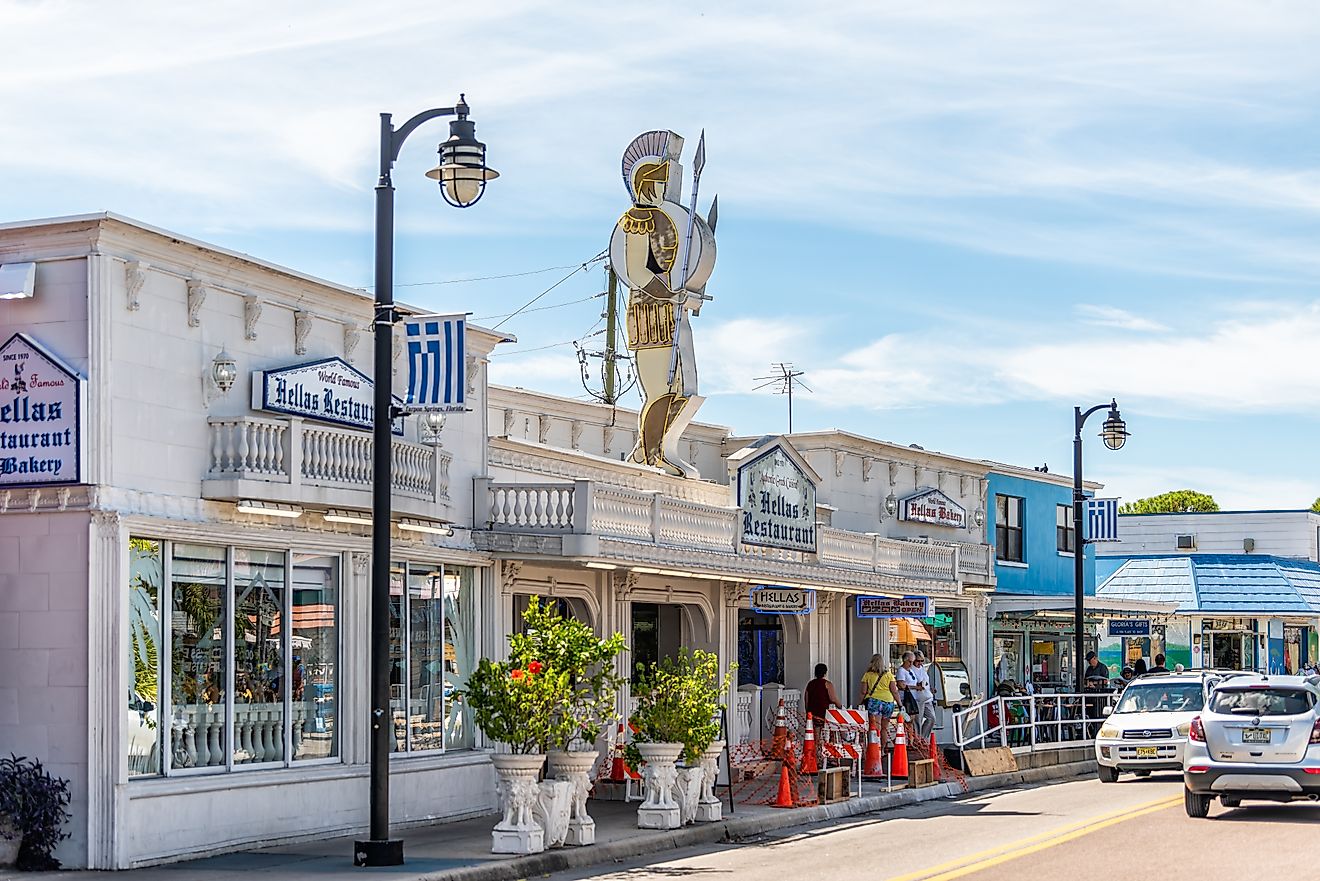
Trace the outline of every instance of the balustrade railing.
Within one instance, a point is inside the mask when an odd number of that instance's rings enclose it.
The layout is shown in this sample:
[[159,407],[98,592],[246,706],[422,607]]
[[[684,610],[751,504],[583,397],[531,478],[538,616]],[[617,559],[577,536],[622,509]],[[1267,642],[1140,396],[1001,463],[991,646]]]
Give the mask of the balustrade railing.
[[[228,764],[225,745],[225,715],[223,706],[189,706],[175,707],[170,728],[171,763],[174,768],[222,767]],[[234,740],[233,758],[234,764],[249,764],[284,761],[284,705],[280,703],[234,704],[233,736]],[[291,729],[293,755],[297,756],[302,740],[308,712],[303,704],[294,704]]]
[[[372,480],[373,437],[364,432],[307,423],[297,418],[287,420],[247,416],[208,419],[211,430],[209,480],[235,479],[342,487],[370,491]],[[395,440],[392,447],[392,489],[398,494],[424,499],[448,499],[448,466],[453,457],[436,447]]]

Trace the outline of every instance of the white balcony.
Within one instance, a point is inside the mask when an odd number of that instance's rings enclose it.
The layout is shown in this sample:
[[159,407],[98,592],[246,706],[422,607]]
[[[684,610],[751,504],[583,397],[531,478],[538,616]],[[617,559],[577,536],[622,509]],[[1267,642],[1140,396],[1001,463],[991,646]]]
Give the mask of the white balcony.
[[[301,418],[239,417],[210,419],[210,465],[201,485],[203,498],[224,500],[253,499],[303,504],[369,508],[371,504],[373,439],[367,432],[308,422]],[[442,516],[449,503],[449,466],[453,456],[441,448],[395,440],[393,444],[392,481],[394,511],[425,516]]]

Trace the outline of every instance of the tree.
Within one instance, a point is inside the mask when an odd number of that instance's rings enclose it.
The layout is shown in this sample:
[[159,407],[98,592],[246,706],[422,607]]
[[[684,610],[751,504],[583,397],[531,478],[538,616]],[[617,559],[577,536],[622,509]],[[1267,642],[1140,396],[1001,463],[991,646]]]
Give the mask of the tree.
[[1310,508],[1310,511],[1316,513],[1320,513],[1320,497],[1317,497]]
[[1120,514],[1178,513],[1185,512],[1216,512],[1221,509],[1212,496],[1190,489],[1173,491],[1123,504],[1120,508]]

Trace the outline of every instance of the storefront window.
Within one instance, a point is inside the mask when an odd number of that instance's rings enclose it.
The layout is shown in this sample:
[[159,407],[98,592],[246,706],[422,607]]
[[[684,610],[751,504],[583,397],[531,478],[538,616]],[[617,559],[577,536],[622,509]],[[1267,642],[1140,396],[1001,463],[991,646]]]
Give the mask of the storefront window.
[[469,748],[475,745],[473,721],[462,698],[462,690],[475,665],[474,589],[476,573],[471,567],[397,563],[392,566],[391,611],[391,701],[395,733],[394,748],[398,753]]
[[1074,525],[1074,508],[1070,505],[1056,505],[1056,532],[1057,548],[1059,552],[1068,553],[1074,552],[1076,545],[1076,533]]
[[993,640],[993,662],[994,682],[996,686],[1007,682],[1016,685],[1022,685],[1021,649],[1022,643],[1022,635],[1015,634],[1006,636],[996,636]]
[[[339,556],[295,553],[292,579],[286,550],[215,547],[132,538],[130,542],[130,622],[128,648],[132,665],[128,735],[130,773],[135,776],[190,769],[229,769],[337,756],[335,691],[338,659]],[[153,700],[153,653],[169,689]],[[167,570],[169,583],[167,625],[157,610]],[[168,743],[162,763],[156,740]]]
[[295,553],[293,567],[291,628],[292,636],[292,663],[291,670],[293,759],[298,760],[328,758],[337,755],[337,723],[339,640],[336,611],[339,605],[339,560],[338,556]]
[[135,538],[130,540],[128,667],[130,678],[127,708],[128,771],[130,776],[159,774],[161,768],[159,712],[160,698],[159,681],[160,659],[160,609],[163,562],[161,542]]
[[1025,502],[1024,498],[1005,495],[996,495],[996,521],[995,525],[996,547],[996,556],[999,560],[1013,562],[1023,562],[1023,538],[1024,508]]
[[284,608],[285,556],[283,552],[239,548],[234,551],[234,590],[235,594],[234,637],[234,764],[282,761],[284,757],[284,703],[287,678],[284,667],[284,641],[287,631],[282,614]]

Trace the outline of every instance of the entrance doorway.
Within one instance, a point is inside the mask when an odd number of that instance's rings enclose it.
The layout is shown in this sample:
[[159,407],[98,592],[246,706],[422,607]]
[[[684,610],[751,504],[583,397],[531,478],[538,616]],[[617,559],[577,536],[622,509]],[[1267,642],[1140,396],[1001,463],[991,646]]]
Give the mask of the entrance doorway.
[[1246,640],[1251,635],[1231,632],[1210,632],[1208,636],[1210,643],[1210,666],[1215,669],[1236,670],[1248,669],[1249,665],[1248,661],[1249,655],[1246,645]]
[[738,634],[738,684],[763,686],[769,683],[784,684],[784,641],[781,617],[773,615],[759,615],[747,610],[740,610]]

